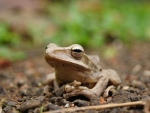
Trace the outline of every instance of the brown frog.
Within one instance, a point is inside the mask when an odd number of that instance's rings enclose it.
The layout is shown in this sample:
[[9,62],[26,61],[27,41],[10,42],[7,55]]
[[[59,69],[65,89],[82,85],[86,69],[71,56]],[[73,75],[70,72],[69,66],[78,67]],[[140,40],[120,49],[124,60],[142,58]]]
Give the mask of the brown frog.
[[118,75],[114,70],[110,69],[103,69],[99,66],[98,68],[99,60],[98,56],[89,56],[84,53],[84,50],[82,46],[77,44],[74,44],[68,47],[60,47],[55,44],[51,43],[46,48],[46,50],[45,59],[48,64],[55,68],[55,79],[54,84],[55,90],[57,95],[63,95],[63,97],[67,99],[68,98],[73,96],[82,95],[90,99],[93,98],[98,97],[103,93],[106,88],[108,84],[108,82],[112,84],[113,85],[107,89],[111,89],[114,86],[118,86],[121,82],[121,81]]

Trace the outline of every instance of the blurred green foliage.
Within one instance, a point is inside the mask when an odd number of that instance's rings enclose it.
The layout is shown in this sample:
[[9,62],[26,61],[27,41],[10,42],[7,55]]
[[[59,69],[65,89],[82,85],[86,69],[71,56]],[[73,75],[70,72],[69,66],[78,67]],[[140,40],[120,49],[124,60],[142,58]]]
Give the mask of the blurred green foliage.
[[21,60],[25,58],[25,53],[21,51],[16,51],[6,47],[1,47],[0,50],[0,58],[5,59],[9,59],[7,60],[14,61]]
[[22,58],[25,58],[25,56],[24,52],[12,50],[13,49],[19,46],[21,42],[19,35],[13,32],[9,29],[9,25],[5,23],[0,23],[0,58],[8,59],[12,61],[24,59]]
[[[42,45],[46,45],[52,42],[61,45],[69,45],[74,43],[78,43],[84,46],[91,48],[98,47],[114,41],[114,40],[118,40],[124,44],[131,44],[136,41],[150,41],[150,2],[146,1],[126,0],[114,0],[113,2],[110,0],[101,1],[99,0],[69,0],[71,1],[65,0],[58,0],[54,2],[50,1],[47,5],[47,7],[45,7],[46,15],[44,15],[45,20],[37,22],[36,25],[29,23],[27,25],[26,30],[28,34],[32,39],[28,41],[33,41],[33,45],[36,46]],[[7,58],[9,55],[11,60],[13,52],[10,51],[10,48],[13,49],[27,43],[23,42],[21,35],[11,31],[8,24],[0,23],[0,57],[2,56]],[[14,59],[24,58],[22,53],[13,54],[19,56],[19,58],[13,56],[13,60]],[[111,52],[106,53],[106,55]]]
[[103,1],[96,1],[96,0],[91,2],[89,1],[76,1],[72,2],[68,5],[69,4],[62,5],[58,3],[54,4],[56,5],[51,6],[49,10],[52,18],[53,18],[54,23],[56,23],[58,30],[54,36],[53,37],[53,41],[62,44],[67,45],[65,44],[79,43],[85,46],[96,47],[100,46],[106,43],[107,41],[112,39],[119,40],[124,43],[129,43],[133,42],[137,40],[143,40],[150,41],[150,20],[149,22],[150,14],[150,3],[148,2],[136,1],[120,1],[115,2],[115,1],[112,2],[107,0],[102,2]]
[[7,45],[15,47],[14,46],[16,47],[19,43],[20,41],[20,39],[19,35],[15,33],[10,30],[9,29],[9,25],[5,23],[0,23],[0,45],[3,46],[9,46]]

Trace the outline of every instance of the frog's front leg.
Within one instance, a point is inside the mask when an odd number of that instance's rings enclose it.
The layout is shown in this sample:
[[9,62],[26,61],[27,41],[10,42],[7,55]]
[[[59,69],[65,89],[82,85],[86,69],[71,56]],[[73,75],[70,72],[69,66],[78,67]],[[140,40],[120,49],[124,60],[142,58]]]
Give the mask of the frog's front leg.
[[82,95],[83,95],[88,98],[90,99],[94,98],[99,97],[107,86],[109,80],[108,77],[103,76],[101,77],[100,77],[95,86],[91,89],[87,88],[88,87],[81,86],[77,89],[74,89],[72,92],[64,94],[63,95],[64,98],[67,99],[73,96]]

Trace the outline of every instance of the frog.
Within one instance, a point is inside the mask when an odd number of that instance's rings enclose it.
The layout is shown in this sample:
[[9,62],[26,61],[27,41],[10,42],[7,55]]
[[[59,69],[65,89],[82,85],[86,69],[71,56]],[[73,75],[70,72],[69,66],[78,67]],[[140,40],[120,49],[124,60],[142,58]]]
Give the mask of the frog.
[[[115,70],[111,69],[101,69],[103,68],[99,65],[100,61],[98,55],[86,55],[82,46],[78,44],[73,44],[67,47],[61,47],[53,43],[50,43],[47,47],[46,45],[45,59],[48,64],[54,68],[55,68],[55,73],[51,73],[51,78],[53,78],[54,89],[57,96],[59,96],[63,95],[63,97],[67,99],[71,97],[76,96],[82,95],[90,99],[99,97],[103,94],[107,93],[106,95],[108,96],[108,90],[109,90],[118,86],[121,84],[121,80],[118,74]],[[108,86],[107,88],[108,84],[112,84],[109,87]]]

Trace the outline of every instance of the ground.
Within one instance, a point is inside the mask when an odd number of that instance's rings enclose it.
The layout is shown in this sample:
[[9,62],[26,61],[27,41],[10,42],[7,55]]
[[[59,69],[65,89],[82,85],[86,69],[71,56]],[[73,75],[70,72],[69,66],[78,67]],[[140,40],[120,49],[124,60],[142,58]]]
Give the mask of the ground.
[[[113,57],[109,59],[106,59],[100,56],[101,64],[103,68],[111,68],[116,70],[119,74],[122,80],[121,86],[117,88],[117,92],[113,94],[110,94],[108,98],[101,97],[90,101],[82,97],[79,97],[74,99],[66,100],[61,97],[56,97],[53,92],[53,88],[51,85],[47,85],[47,78],[46,78],[48,74],[54,71],[54,69],[48,65],[45,61],[44,56],[44,48],[27,51],[27,57],[25,60],[13,63],[7,62],[1,62],[1,65],[5,65],[5,68],[1,68],[4,66],[1,66],[0,73],[0,113],[15,113],[19,112],[30,113],[40,113],[70,107],[74,108],[75,106],[82,107],[80,106],[99,105],[113,103],[118,103],[133,102],[141,100],[145,98],[149,99],[150,97],[150,62],[149,64],[150,58],[150,54],[149,47],[150,49],[150,44],[146,43],[137,43],[133,45],[123,46],[117,47],[117,54]],[[115,112],[124,113],[143,113],[144,106],[131,106],[129,107],[119,107],[110,109],[100,110],[97,112],[102,113],[117,113]],[[95,113],[97,110],[86,110],[81,112],[87,113],[91,112]],[[91,53],[93,52],[88,52]]]

